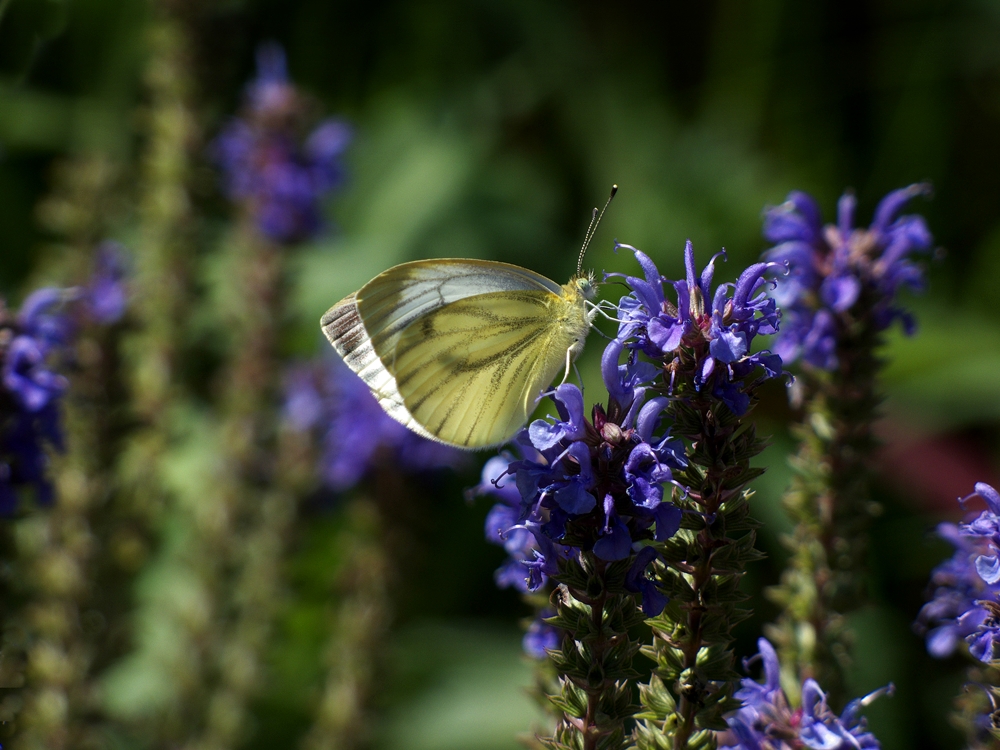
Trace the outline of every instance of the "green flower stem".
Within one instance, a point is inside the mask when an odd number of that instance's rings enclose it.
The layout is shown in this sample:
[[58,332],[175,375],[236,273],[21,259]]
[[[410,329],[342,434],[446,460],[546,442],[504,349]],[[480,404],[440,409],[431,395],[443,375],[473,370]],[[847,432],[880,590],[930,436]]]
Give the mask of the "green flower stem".
[[191,112],[192,76],[187,27],[160,6],[147,31],[148,53],[144,78],[147,100],[141,119],[144,141],[137,192],[138,240],[134,247],[134,274],[130,287],[130,303],[135,325],[122,343],[125,382],[134,429],[129,440],[120,446],[115,481],[121,490],[121,512],[129,519],[120,542],[121,553],[138,567],[150,553],[151,540],[159,536],[170,497],[164,466],[166,454],[176,440],[177,407],[184,392],[177,376],[190,303],[190,267],[193,256],[191,202],[188,186],[192,170],[192,150],[197,143],[197,129]]
[[427,552],[419,532],[429,498],[413,488],[413,478],[401,471],[393,451],[380,449],[369,477],[357,488],[346,508],[344,531],[333,543],[344,557],[336,576],[335,600],[325,652],[326,675],[312,724],[300,744],[301,750],[360,750],[371,746],[377,719],[379,688],[384,682],[390,665],[388,648],[398,613],[408,611],[406,598],[414,590],[421,560]]
[[639,750],[680,750],[715,747],[715,731],[727,729],[723,715],[739,706],[731,696],[739,676],[734,669],[731,628],[750,614],[737,606],[745,599],[738,586],[748,565],[762,556],[754,548],[756,523],[749,515],[749,482],[763,471],[750,467],[750,460],[764,449],[765,442],[756,438],[753,424],[737,417],[724,405],[696,394],[691,398],[678,398],[671,407],[675,421],[674,435],[684,438],[689,446],[689,467],[675,478],[691,489],[687,495],[673,499],[685,512],[680,532],[660,546],[664,562],[658,563],[658,586],[671,599],[661,615],[648,621],[653,629],[654,642],[642,651],[656,662],[653,679],[641,689],[643,711],[634,737]]
[[608,563],[589,552],[582,552],[560,564],[560,573],[551,600],[557,615],[548,622],[565,632],[561,650],[551,655],[558,671],[560,692],[549,697],[562,714],[551,737],[540,738],[541,745],[552,750],[615,750],[626,746],[626,723],[636,712],[633,683],[638,674],[632,667],[633,658],[640,648],[638,642],[628,632],[641,624],[643,617],[632,594],[625,590],[624,584],[632,559]]
[[852,638],[843,616],[865,602],[864,566],[868,545],[868,527],[879,508],[869,499],[873,457],[877,444],[872,428],[879,415],[878,377],[882,362],[875,354],[882,341],[871,319],[873,299],[864,295],[855,306],[853,315],[842,313],[838,320],[838,369],[828,373],[809,370],[799,377],[798,387],[803,391],[803,420],[793,429],[801,444],[792,462],[796,474],[783,502],[796,527],[786,544],[792,554],[780,584],[767,593],[783,609],[768,634],[777,647],[783,670],[782,684],[791,701],[797,701],[799,687],[806,678],[815,678],[826,688],[833,706],[844,703],[844,671],[849,663]]

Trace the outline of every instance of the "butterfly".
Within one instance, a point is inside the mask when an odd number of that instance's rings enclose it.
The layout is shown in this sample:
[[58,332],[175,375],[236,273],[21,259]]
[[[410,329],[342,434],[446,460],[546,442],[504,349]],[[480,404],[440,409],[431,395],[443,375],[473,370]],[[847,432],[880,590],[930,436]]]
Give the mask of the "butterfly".
[[466,259],[421,260],[393,266],[330,308],[321,318],[322,331],[348,366],[364,380],[386,413],[424,437],[470,450],[505,444],[528,420],[539,396],[561,371],[566,376],[573,361],[580,354],[599,308],[591,302],[597,293],[593,276],[580,271],[583,255],[600,218],[595,210],[575,276],[564,286],[528,269],[501,262]]
[[596,293],[592,278],[584,274],[561,286],[546,277],[516,265],[482,260],[438,259],[406,263],[390,268],[332,307],[321,319],[321,329],[348,366],[364,380],[387,413],[422,436],[464,448],[484,448],[505,443],[524,425],[533,410],[539,393],[580,354],[596,313],[585,305]]

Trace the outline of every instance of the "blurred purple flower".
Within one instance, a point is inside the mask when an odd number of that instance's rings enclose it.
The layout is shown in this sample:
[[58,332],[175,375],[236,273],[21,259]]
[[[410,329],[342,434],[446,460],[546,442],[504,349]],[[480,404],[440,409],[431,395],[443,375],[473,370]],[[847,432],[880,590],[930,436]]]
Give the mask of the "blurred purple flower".
[[550,609],[543,609],[528,627],[522,641],[522,646],[526,654],[535,659],[545,659],[548,655],[547,651],[559,649],[562,641],[563,631],[543,621],[546,619],[555,616],[555,612]]
[[83,293],[85,307],[90,319],[99,324],[108,325],[116,323],[124,316],[128,302],[126,280],[129,270],[124,247],[117,242],[105,241],[100,244],[97,249],[93,273],[91,279]]
[[403,471],[415,473],[443,467],[455,467],[464,462],[465,454],[455,448],[423,438],[391,418],[378,403],[365,383],[338,359],[325,358],[320,361],[295,367],[287,373],[285,387],[285,415],[288,425],[297,431],[315,433],[320,444],[319,474],[324,484],[334,490],[343,491],[357,484],[384,459]]
[[930,185],[919,183],[890,193],[878,204],[872,224],[866,229],[854,227],[855,197],[848,192],[839,200],[837,224],[822,225],[819,207],[811,196],[797,191],[790,193],[785,203],[764,211],[763,237],[776,245],[764,254],[766,260],[787,265],[789,272],[784,278],[779,278],[773,296],[783,311],[782,330],[773,350],[787,363],[799,358],[818,369],[833,369],[837,364],[837,317],[850,310],[862,295],[873,296],[873,324],[878,331],[887,328],[896,320],[901,320],[908,334],[915,328],[912,316],[896,304],[896,294],[903,287],[921,291],[924,285],[922,269],[910,260],[911,254],[930,250],[933,239],[922,217],[915,215],[898,215],[908,201],[917,195],[930,193]]
[[57,372],[60,361],[65,359],[81,319],[104,325],[117,321],[124,312],[127,300],[124,280],[126,269],[121,246],[107,241],[98,247],[93,275],[86,287],[66,289],[50,287],[39,289],[27,296],[17,314],[11,314],[0,299],[0,515],[12,513],[17,508],[18,488],[31,487],[38,502],[49,503],[53,497],[53,488],[47,476],[48,450],[63,450],[60,401],[68,386],[66,378]]
[[776,652],[765,638],[758,641],[759,655],[745,662],[746,667],[758,659],[763,662],[764,682],[760,683],[748,678],[744,678],[735,696],[744,705],[727,719],[730,729],[720,738],[720,750],[797,750],[803,748],[814,750],[861,750],[879,748],[881,743],[867,730],[865,719],[859,715],[861,709],[883,694],[892,694],[892,685],[850,703],[839,717],[827,705],[825,695],[815,680],[808,679],[802,684],[802,706],[792,710],[780,685],[780,667]]
[[55,362],[70,340],[71,326],[63,305],[76,295],[71,291],[46,287],[29,295],[15,317],[0,306],[0,514],[10,514],[17,508],[18,488],[31,487],[39,503],[50,503],[54,492],[46,474],[49,448],[61,450],[63,446],[59,402],[67,387],[67,380],[53,369]]
[[973,657],[986,663],[1000,658],[996,648],[1000,640],[1000,532],[1000,495],[995,488],[985,483],[976,483],[974,492],[958,501],[963,504],[977,496],[986,502],[987,508],[968,522],[957,525],[941,523],[937,532],[956,547],[955,555],[932,571],[933,599],[922,608],[917,623],[917,628],[927,634],[927,646],[930,653],[940,658],[952,654],[960,638],[964,638]]
[[342,182],[343,172],[341,157],[351,139],[351,130],[345,123],[332,119],[324,120],[303,139],[300,135],[306,112],[305,99],[288,78],[284,52],[279,45],[271,43],[260,46],[257,55],[258,76],[246,87],[244,115],[231,119],[210,147],[211,156],[221,170],[224,189],[230,199],[241,204],[250,212],[260,231],[275,242],[294,243],[314,236],[322,227],[320,203],[323,196]]
[[932,571],[929,585],[931,600],[921,608],[914,628],[926,637],[927,651],[936,658],[944,658],[951,655],[963,640],[975,633],[988,617],[987,611],[975,602],[986,599],[996,600],[1000,590],[1000,585],[986,583],[977,570],[975,562],[978,558],[990,556],[990,546],[986,540],[964,535],[956,524],[942,523],[937,527],[937,534],[955,547],[955,553]]

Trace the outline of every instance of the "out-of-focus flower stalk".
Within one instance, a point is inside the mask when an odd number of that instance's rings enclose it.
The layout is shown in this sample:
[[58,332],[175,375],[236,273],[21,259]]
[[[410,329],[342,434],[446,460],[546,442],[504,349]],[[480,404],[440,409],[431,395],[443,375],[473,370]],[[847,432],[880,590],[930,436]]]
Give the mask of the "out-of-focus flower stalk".
[[336,608],[324,657],[327,665],[327,675],[317,707],[313,724],[300,745],[301,750],[356,750],[367,746],[372,734],[371,711],[385,656],[385,645],[393,617],[391,607],[392,563],[386,547],[384,521],[375,501],[363,494],[353,501],[345,511],[346,531],[336,542],[342,547],[346,562],[338,577]]
[[223,372],[219,440],[221,462],[205,501],[216,503],[217,523],[202,529],[199,554],[205,556],[198,564],[216,607],[203,641],[202,679],[208,687],[204,727],[191,735],[184,747],[201,750],[221,750],[235,746],[243,738],[247,724],[247,703],[261,686],[264,651],[270,636],[273,618],[282,598],[281,565],[287,530],[295,514],[296,498],[277,473],[277,408],[280,382],[279,335],[284,312],[283,249],[261,237],[252,224],[243,221],[229,247],[226,299],[231,301],[228,318],[229,363]]
[[878,444],[872,428],[879,415],[879,350],[885,329],[898,319],[909,332],[915,327],[909,313],[897,306],[896,295],[900,288],[922,288],[922,272],[909,256],[931,248],[931,238],[921,216],[897,216],[909,199],[929,190],[927,185],[914,185],[891,193],[879,204],[869,228],[854,228],[854,197],[848,193],[840,200],[837,225],[822,225],[818,205],[804,193],[792,193],[786,203],[765,212],[764,235],[777,244],[765,257],[788,265],[789,274],[777,282],[776,298],[785,313],[776,349],[787,361],[802,360],[792,394],[802,407],[802,420],[793,430],[801,445],[792,463],[796,474],[783,502],[796,528],[787,543],[792,554],[780,584],[768,593],[783,609],[777,621],[767,632],[777,645],[783,672],[782,684],[793,703],[804,680],[814,678],[826,687],[834,705],[844,700],[843,672],[849,662],[851,638],[843,617],[865,601],[864,563],[868,545],[868,527],[880,508],[871,499],[872,460]]
[[876,377],[881,363],[874,353],[882,338],[864,326],[843,337],[843,350],[838,350],[842,367],[832,373],[800,374],[797,386],[804,394],[802,421],[792,429],[800,448],[791,460],[795,476],[782,501],[795,527],[787,542],[791,555],[780,585],[769,590],[768,595],[783,608],[777,622],[765,632],[776,642],[780,654],[785,691],[793,701],[799,700],[796,691],[802,680],[812,678],[824,685],[835,703],[843,700],[843,673],[849,662],[852,639],[843,616],[862,604],[866,589],[864,572],[868,543],[868,528],[879,507],[870,500],[873,455],[878,445],[873,430],[880,401]]
[[222,260],[225,272],[220,291],[221,314],[229,336],[228,361],[222,372],[220,406],[221,467],[212,491],[219,506],[219,521],[204,542],[203,554],[215,554],[218,559],[202,564],[216,607],[206,642],[208,696],[204,725],[184,745],[192,750],[225,750],[236,746],[245,737],[249,702],[262,687],[265,667],[263,659],[283,593],[282,564],[287,534],[296,512],[295,480],[281,471],[278,410],[283,370],[279,341],[286,312],[286,258],[291,245],[320,231],[320,198],[338,182],[340,152],[347,143],[346,129],[330,121],[316,130],[303,146],[299,141],[308,115],[307,100],[289,80],[283,50],[273,43],[258,49],[258,76],[248,85],[242,115],[231,121],[212,146],[227,190],[239,211],[239,224]]
[[123,649],[129,598],[123,595],[135,570],[134,549],[121,522],[114,482],[115,449],[124,431],[121,376],[117,347],[121,328],[109,330],[89,328],[76,343],[76,359],[80,368],[70,377],[70,393],[64,408],[67,452],[53,463],[57,495],[52,509],[31,515],[20,522],[17,535],[20,566],[31,592],[23,616],[28,637],[25,705],[20,723],[23,728],[14,747],[23,749],[54,750],[95,746],[103,719],[95,693],[95,676]]
[[[189,41],[195,37],[179,2],[155,0],[145,35],[147,50],[144,75],[146,102],[138,114],[141,144],[136,194],[137,239],[134,249],[134,329],[122,346],[134,431],[120,449],[116,481],[120,491],[120,511],[129,522],[108,541],[119,555],[141,568],[137,590],[138,610],[130,617],[127,655],[103,675],[99,693],[102,706],[124,728],[150,740],[150,747],[164,747],[175,741],[192,717],[182,694],[194,680],[192,665],[198,655],[189,646],[203,631],[204,613],[198,590],[178,588],[188,580],[172,580],[151,598],[149,580],[174,569],[178,532],[177,513],[197,504],[178,487],[175,454],[186,436],[181,428],[190,398],[181,376],[183,351],[193,304],[190,282],[197,244],[190,189],[193,161],[201,140],[194,108],[195,90],[194,54]],[[143,692],[121,675],[157,684],[159,693]],[[154,696],[171,703],[168,711],[156,712]],[[126,683],[125,689],[114,688],[113,683]]]
[[53,250],[57,274],[77,282],[90,281],[70,292],[73,318],[67,321],[73,339],[68,394],[62,408],[66,453],[56,456],[50,469],[56,481],[53,507],[36,507],[17,526],[18,560],[16,565],[27,597],[19,621],[27,637],[27,675],[16,748],[92,747],[104,718],[95,697],[95,676],[123,650],[131,598],[123,595],[142,557],[115,484],[116,458],[128,429],[120,346],[128,297],[126,284],[127,264],[123,249],[111,242],[97,243],[111,219],[116,169],[105,156],[93,155],[61,163],[54,172],[54,192],[39,205],[38,215],[45,227],[65,240]]
[[464,463],[465,455],[456,449],[420,437],[387,415],[363,381],[338,360],[325,357],[291,368],[286,378],[285,434],[291,448],[296,438],[310,450],[311,482],[349,498],[343,512],[344,531],[333,541],[341,550],[343,562],[336,576],[330,632],[325,647],[326,675],[315,710],[314,722],[301,741],[303,750],[348,749],[370,746],[376,690],[384,673],[389,638],[400,601],[421,549],[419,532],[426,502],[414,485],[419,475]]
[[[178,392],[177,360],[189,305],[188,284],[192,254],[191,202],[188,189],[193,151],[198,145],[198,132],[192,109],[192,63],[187,31],[181,21],[161,9],[147,36],[150,50],[145,79],[150,102],[141,114],[145,139],[139,203],[140,238],[136,250],[136,293],[139,333],[130,344],[130,361],[133,371],[132,389],[138,414],[151,428],[131,465],[148,477],[150,466],[157,466],[155,455],[161,451],[172,396]],[[140,460],[143,455],[153,459],[152,463]]]

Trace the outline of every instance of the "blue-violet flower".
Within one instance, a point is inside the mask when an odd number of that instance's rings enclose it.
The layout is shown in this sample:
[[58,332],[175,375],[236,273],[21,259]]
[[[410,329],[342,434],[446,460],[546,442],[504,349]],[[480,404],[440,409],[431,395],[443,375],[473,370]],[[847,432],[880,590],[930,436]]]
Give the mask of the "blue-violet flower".
[[[615,245],[633,251],[644,273],[644,278],[614,274],[606,276],[623,276],[633,291],[620,300],[618,340],[631,349],[641,351],[653,359],[666,363],[666,369],[671,372],[670,387],[675,385],[674,375],[681,362],[681,353],[694,358],[694,387],[699,390],[707,387],[737,415],[744,415],[751,404],[744,379],[760,367],[764,378],[776,377],[782,373],[781,359],[768,351],[751,352],[755,336],[773,334],[778,330],[779,313],[775,300],[766,295],[764,274],[780,265],[776,263],[755,263],[745,270],[735,284],[721,284],[712,289],[716,260],[725,252],[716,253],[699,275],[696,269],[692,244],[688,240],[684,252],[686,275],[685,280],[669,282],[645,253],[629,245]],[[664,282],[673,287],[676,302],[665,293]]]
[[727,719],[730,729],[720,739],[720,750],[796,750],[800,748],[815,750],[861,750],[881,747],[879,741],[868,731],[860,710],[882,694],[892,694],[892,685],[850,703],[839,717],[827,706],[825,694],[813,678],[805,680],[802,687],[802,706],[793,710],[780,686],[780,667],[777,654],[769,642],[761,637],[758,642],[759,654],[744,663],[747,668],[758,659],[763,661],[764,683],[759,683],[749,678],[743,679],[736,696],[744,705]]
[[[625,365],[618,365],[624,346],[613,340],[605,351],[601,370],[609,393],[608,408],[595,404],[590,421],[585,418],[583,394],[574,384],[560,384],[552,394],[559,417],[536,420],[515,438],[514,445],[521,455],[519,459],[499,458],[487,463],[481,488],[500,499],[487,518],[487,536],[494,542],[502,541],[512,558],[497,574],[498,583],[536,591],[558,572],[558,560],[582,549],[605,561],[623,560],[638,552],[626,580],[630,590],[643,595],[643,608],[650,617],[662,611],[665,601],[645,575],[656,553],[642,544],[643,540],[667,540],[680,528],[681,510],[664,497],[663,486],[674,483],[673,471],[687,465],[683,444],[658,425],[668,399],[661,397],[644,402],[645,383],[657,374],[656,367],[640,364],[632,351]],[[514,578],[527,570],[523,585]],[[504,474],[513,475],[513,483],[504,480]]]
[[927,632],[927,648],[933,656],[944,657],[953,652],[959,638],[965,638],[971,655],[985,663],[1000,657],[996,647],[1000,639],[1000,561],[1000,493],[987,483],[976,483],[975,492],[959,501],[964,504],[973,497],[981,497],[988,507],[969,522],[957,525],[943,524],[938,529],[940,535],[956,546],[956,553],[932,572],[933,599],[921,609],[917,627]]
[[915,215],[898,215],[907,202],[917,195],[930,193],[930,185],[919,183],[889,193],[878,205],[869,228],[854,228],[855,197],[848,192],[839,200],[837,224],[822,225],[820,208],[811,196],[797,191],[790,193],[785,203],[765,210],[763,232],[765,238],[776,245],[764,254],[765,260],[787,264],[790,273],[779,279],[773,295],[783,312],[782,330],[773,348],[786,364],[800,358],[813,367],[832,370],[837,364],[837,317],[849,311],[867,292],[872,300],[872,324],[881,331],[899,318],[908,334],[915,328],[912,316],[896,304],[896,294],[903,287],[918,291],[923,288],[923,272],[909,257],[915,252],[927,252],[932,246],[932,237],[922,217]]

